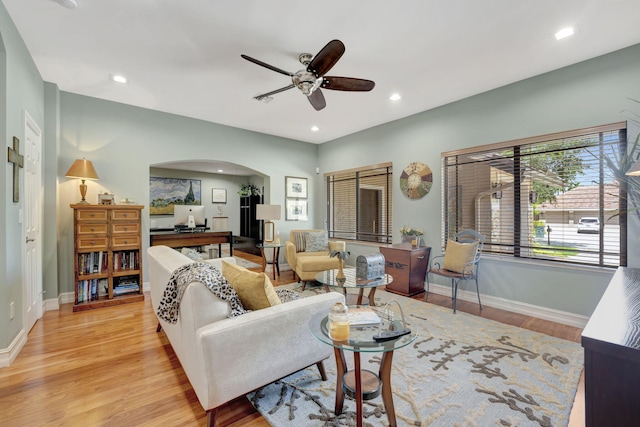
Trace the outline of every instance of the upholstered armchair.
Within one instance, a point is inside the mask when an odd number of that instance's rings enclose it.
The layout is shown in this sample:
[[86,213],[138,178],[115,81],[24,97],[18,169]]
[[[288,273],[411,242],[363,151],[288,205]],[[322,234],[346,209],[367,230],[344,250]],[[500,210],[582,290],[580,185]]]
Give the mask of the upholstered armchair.
[[285,243],[285,257],[295,277],[297,276],[299,282],[315,281],[315,277],[318,272],[338,268],[340,260],[335,257],[333,258],[329,256],[331,250],[346,251],[346,242],[342,241],[329,241],[326,230],[309,229],[307,230],[290,230],[290,240]]
[[461,280],[475,280],[476,288],[480,310],[482,310],[479,292],[478,281],[478,269],[483,246],[485,240],[484,236],[473,230],[465,230],[455,234],[455,240],[449,239],[446,246],[444,254],[432,258],[427,274],[427,289],[424,301],[428,301],[430,282],[430,275],[436,275],[451,279],[453,312],[456,313],[456,305],[458,285]]

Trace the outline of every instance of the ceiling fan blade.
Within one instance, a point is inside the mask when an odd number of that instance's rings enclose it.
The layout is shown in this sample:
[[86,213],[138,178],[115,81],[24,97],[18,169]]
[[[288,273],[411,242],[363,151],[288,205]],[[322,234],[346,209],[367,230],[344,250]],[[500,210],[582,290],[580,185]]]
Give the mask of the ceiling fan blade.
[[241,57],[249,61],[266,68],[271,70],[291,77],[293,74],[284,70],[278,68],[261,61],[248,56],[241,53]]
[[317,54],[316,54],[307,67],[307,71],[314,73],[318,77],[322,76],[328,72],[337,62],[344,53],[345,51],[345,45],[339,40],[332,40]]
[[308,96],[308,98],[311,104],[314,108],[315,110],[319,111],[326,107],[326,102],[323,94],[319,88],[318,88]]
[[295,87],[294,83],[287,86],[279,89],[278,89],[262,94],[255,96],[254,99],[261,100],[272,95],[291,89]]
[[325,76],[321,85],[322,88],[333,90],[348,91],[369,91],[373,89],[376,83],[370,80],[355,78],[345,77]]

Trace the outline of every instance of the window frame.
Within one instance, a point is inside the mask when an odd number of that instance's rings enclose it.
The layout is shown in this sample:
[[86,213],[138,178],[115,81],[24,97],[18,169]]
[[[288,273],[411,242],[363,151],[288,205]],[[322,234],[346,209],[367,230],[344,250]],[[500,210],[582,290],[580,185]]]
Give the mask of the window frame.
[[[586,261],[552,256],[544,257],[536,256],[534,246],[522,241],[532,223],[522,221],[523,215],[521,208],[524,193],[520,191],[520,186],[525,179],[523,171],[525,160],[536,155],[528,151],[544,144],[573,139],[584,139],[588,136],[599,135],[601,140],[605,132],[618,132],[618,138],[615,143],[621,152],[627,151],[627,122],[618,122],[610,124],[554,133],[449,151],[441,153],[442,197],[442,222],[441,237],[442,245],[457,232],[468,227],[469,221],[463,222],[464,218],[461,185],[469,178],[469,174],[461,177],[459,158],[466,157],[467,165],[481,164],[487,161],[481,158],[492,151],[511,151],[513,164],[513,204],[508,207],[513,209],[512,222],[504,228],[513,230],[511,235],[507,234],[512,240],[512,250],[493,251],[491,246],[498,247],[506,241],[503,228],[499,230],[500,236],[492,246],[490,235],[482,251],[488,254],[495,253],[505,257],[537,263],[557,262],[567,265],[585,265],[601,267],[616,267],[609,261],[603,261],[606,248],[601,237],[599,242],[597,262],[593,260]],[[618,246],[619,266],[627,266],[627,183],[623,179],[619,184],[618,200],[619,222],[620,228]],[[606,208],[601,186],[597,207],[602,217]],[[478,206],[475,206],[473,222],[474,228],[483,226],[479,219]],[[598,172],[601,177],[606,166],[601,159],[598,163]],[[467,161],[473,155],[477,155],[480,159],[476,161]],[[586,145],[575,148],[588,150],[592,145]],[[502,198],[502,191],[498,191],[499,195],[490,197]],[[560,147],[549,152],[561,152]],[[484,222],[493,218],[483,217]],[[493,230],[494,225],[489,225],[489,229]],[[521,174],[514,174],[517,169]],[[486,182],[490,187],[493,182]],[[470,171],[475,174],[475,168]]]
[[[393,190],[393,162],[384,163],[371,165],[355,168],[324,173],[325,182],[327,214],[327,222],[328,237],[336,239],[379,244],[392,244],[393,226],[392,222],[393,214],[393,204],[392,200]],[[335,183],[353,181],[354,185],[348,189],[353,190],[355,197],[353,216],[348,218],[354,225],[354,229],[335,229],[336,217],[334,197]],[[380,206],[379,211],[383,229],[377,233],[366,232],[360,222],[360,200],[361,190],[373,190],[380,191]],[[361,182],[370,176],[361,177],[369,172],[378,175],[381,170],[386,177],[384,185]],[[362,237],[366,235],[370,236],[369,240]],[[335,178],[339,176],[343,178]]]

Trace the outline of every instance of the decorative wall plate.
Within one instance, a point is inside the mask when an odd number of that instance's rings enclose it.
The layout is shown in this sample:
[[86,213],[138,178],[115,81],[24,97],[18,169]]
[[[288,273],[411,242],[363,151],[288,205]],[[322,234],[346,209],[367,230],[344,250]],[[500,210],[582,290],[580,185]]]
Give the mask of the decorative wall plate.
[[426,165],[420,162],[412,162],[404,169],[400,177],[400,187],[403,194],[411,199],[418,199],[423,197],[428,194],[431,188],[433,179],[431,169]]

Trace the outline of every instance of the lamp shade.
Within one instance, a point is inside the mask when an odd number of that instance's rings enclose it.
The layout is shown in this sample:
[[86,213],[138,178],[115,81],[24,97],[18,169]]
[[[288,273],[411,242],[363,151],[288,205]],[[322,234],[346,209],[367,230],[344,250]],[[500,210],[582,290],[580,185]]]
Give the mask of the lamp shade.
[[261,220],[280,220],[281,216],[281,205],[277,205],[257,204],[256,207],[256,219]]
[[76,159],[72,165],[66,173],[65,176],[69,178],[76,178],[96,180],[99,179],[97,174],[92,164],[92,162],[83,158],[84,159]]
[[626,173],[627,176],[640,176],[640,160],[637,160],[632,166]]

